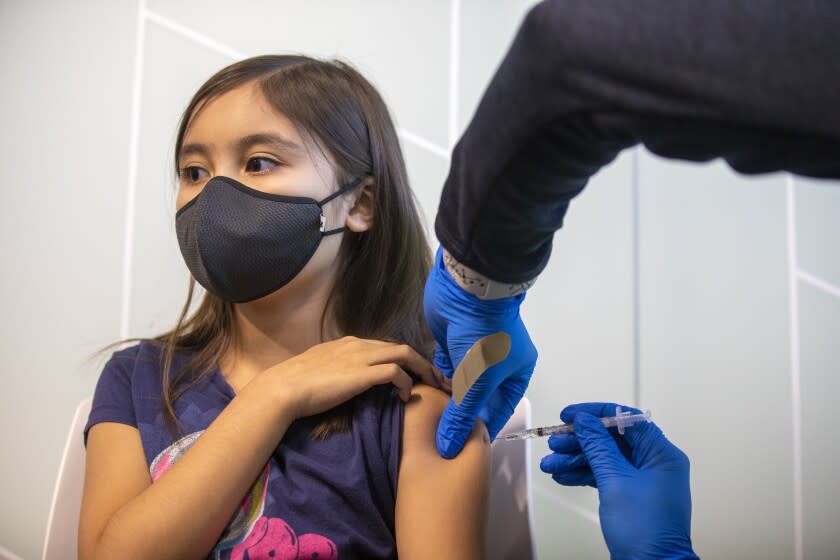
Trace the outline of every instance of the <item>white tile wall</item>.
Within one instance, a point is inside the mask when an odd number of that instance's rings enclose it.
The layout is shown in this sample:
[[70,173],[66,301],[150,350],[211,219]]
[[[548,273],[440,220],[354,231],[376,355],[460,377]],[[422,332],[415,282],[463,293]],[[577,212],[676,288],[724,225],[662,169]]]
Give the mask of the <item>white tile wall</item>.
[[[840,229],[837,222],[840,216],[840,189],[836,188],[836,182],[801,178],[796,180],[795,199],[797,238],[798,274],[801,280],[831,292],[831,286],[840,287]],[[820,280],[828,283],[823,285]]]
[[0,196],[0,381],[0,545],[26,559],[39,557],[54,480],[67,429],[77,403],[92,390],[100,364],[84,360],[91,352],[119,336],[122,245],[135,16],[135,7],[105,0],[80,3],[0,3]]
[[[641,405],[650,408],[667,435],[688,454],[692,462],[694,542],[699,553],[710,558],[793,558],[793,510],[791,418],[785,214],[785,176],[779,173],[758,178],[740,178],[722,164],[703,165],[668,162],[643,153],[639,171],[640,192],[641,348]],[[783,432],[765,429],[765,413],[784,419]]]
[[[431,229],[448,163],[448,149],[464,129],[531,0],[370,0],[351,2],[144,0],[125,2],[41,0],[0,6],[0,70],[5,78],[0,100],[1,189],[6,203],[0,207],[0,255],[4,264],[0,294],[0,370],[5,387],[0,408],[0,545],[27,559],[39,556],[54,479],[67,423],[77,402],[92,391],[101,363],[84,361],[90,350],[120,337],[149,335],[171,325],[186,289],[186,273],[173,235],[171,153],[177,118],[197,86],[213,72],[236,58],[269,52],[296,52],[349,59],[379,87],[398,123],[412,183]],[[833,421],[831,396],[840,376],[840,185],[778,175],[746,179],[718,164],[702,166],[664,161],[634,149],[617,158],[572,205],[564,230],[557,234],[552,262],[529,295],[523,313],[542,355],[530,392],[536,423],[554,423],[563,405],[582,400],[612,400],[649,407],[666,432],[692,459],[695,545],[701,556],[733,558],[830,558],[840,550],[835,528],[840,508],[834,475],[840,466],[836,439],[825,435]],[[546,444],[538,442],[534,450],[534,498],[540,558],[606,558],[593,489],[562,489],[536,469]]]
[[840,297],[812,285],[805,284],[799,289],[800,303],[799,329],[801,344],[801,399],[802,521],[804,558],[836,558],[840,547],[840,535],[837,530],[837,523],[840,518],[840,485],[836,480],[840,458],[840,440],[834,433],[834,422],[836,418],[836,396],[840,390],[840,365],[837,358],[840,327]]

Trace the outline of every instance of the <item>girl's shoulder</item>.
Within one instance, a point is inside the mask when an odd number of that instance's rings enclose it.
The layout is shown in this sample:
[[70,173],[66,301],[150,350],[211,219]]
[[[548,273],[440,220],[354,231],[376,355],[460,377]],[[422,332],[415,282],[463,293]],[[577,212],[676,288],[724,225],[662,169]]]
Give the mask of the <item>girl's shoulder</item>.
[[137,427],[145,406],[150,395],[159,395],[161,386],[158,365],[163,354],[161,346],[144,341],[114,352],[105,364],[100,374],[94,390],[89,418],[84,430],[84,440],[86,444],[89,429],[98,422],[117,422]]
[[[164,368],[166,350],[163,345],[154,341],[143,340],[138,343],[118,350],[112,353],[102,369],[97,384],[98,392],[113,393],[117,391],[128,394],[134,394],[159,395],[162,390],[162,373]],[[182,354],[174,354],[173,359],[173,367],[177,368],[185,358]]]
[[[163,344],[154,340],[147,339],[113,352],[105,366],[105,370],[113,368],[125,371],[128,367],[133,370],[159,372],[163,369],[167,350]],[[186,353],[176,351],[173,355],[173,365],[176,365],[186,358]]]
[[153,360],[160,360],[164,354],[164,349],[163,345],[153,340],[142,340],[137,343],[115,351],[112,354],[109,361],[123,362],[128,361],[135,362],[141,359],[144,361]]

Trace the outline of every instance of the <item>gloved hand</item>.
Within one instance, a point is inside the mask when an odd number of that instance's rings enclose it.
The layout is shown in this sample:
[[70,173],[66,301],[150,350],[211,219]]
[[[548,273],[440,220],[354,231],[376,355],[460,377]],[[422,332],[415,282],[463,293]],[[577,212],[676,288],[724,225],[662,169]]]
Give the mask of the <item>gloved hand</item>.
[[[587,403],[568,406],[560,413],[563,423],[574,422],[574,434],[556,434],[551,436],[548,443],[554,453],[543,458],[540,467],[558,483],[570,486],[597,486],[600,500],[599,515],[604,538],[613,559],[672,559],[697,558],[692,549],[690,534],[691,502],[689,483],[689,460],[683,452],[666,439],[661,430],[654,423],[639,423],[626,428],[623,436],[618,435],[614,427],[607,431],[598,418],[616,415],[616,404]],[[622,407],[623,411],[641,412],[629,407]]]
[[486,370],[471,387],[459,405],[451,399],[440,420],[436,437],[437,450],[443,458],[454,458],[461,450],[474,425],[477,416],[483,419],[492,441],[507,422],[526,390],[537,359],[537,352],[520,317],[519,308],[526,294],[497,300],[483,300],[463,290],[452,278],[443,263],[440,247],[425,288],[424,303],[425,318],[436,342],[434,364],[449,380],[465,355],[479,339],[500,331],[506,332],[511,337],[511,348],[507,358]]

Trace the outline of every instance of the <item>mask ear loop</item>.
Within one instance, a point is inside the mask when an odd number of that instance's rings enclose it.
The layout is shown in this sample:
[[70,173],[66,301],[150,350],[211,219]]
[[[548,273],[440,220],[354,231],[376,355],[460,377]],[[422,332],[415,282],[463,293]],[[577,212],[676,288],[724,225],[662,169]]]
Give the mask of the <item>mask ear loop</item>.
[[345,230],[346,226],[326,231],[326,218],[323,210],[323,206],[330,201],[343,194],[356,188],[361,185],[363,181],[368,177],[363,176],[346,185],[317,203],[321,209],[320,220],[320,227],[319,229],[323,236],[339,233]]

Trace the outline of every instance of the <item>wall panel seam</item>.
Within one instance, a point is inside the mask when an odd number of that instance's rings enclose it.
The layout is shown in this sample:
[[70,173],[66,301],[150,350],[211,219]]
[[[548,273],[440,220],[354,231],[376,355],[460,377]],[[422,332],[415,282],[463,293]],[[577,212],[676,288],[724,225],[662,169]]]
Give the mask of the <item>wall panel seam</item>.
[[[145,10],[147,20],[175,33],[212,51],[223,55],[233,60],[241,60],[249,56],[235,49],[197,31],[153,11]],[[398,133],[404,140],[434,155],[449,160],[449,150],[410,131],[401,128]]]
[[453,149],[457,141],[458,121],[459,84],[460,32],[460,23],[461,5],[460,0],[451,0],[450,11],[450,50],[449,73],[449,113],[448,152]]
[[791,391],[792,412],[791,417],[792,446],[794,549],[795,560],[803,560],[802,509],[802,464],[801,441],[801,405],[800,346],[799,319],[798,268],[796,246],[795,197],[795,183],[792,175],[786,174],[786,227],[788,268],[789,312]]
[[636,146],[632,154],[631,187],[631,211],[632,243],[631,247],[632,255],[632,336],[633,368],[632,372],[633,394],[633,403],[636,408],[641,408],[641,329],[640,318],[641,310],[640,306],[641,290],[640,247],[640,180],[639,176],[640,156],[640,146]]
[[828,294],[836,297],[840,297],[840,288],[825,280],[815,275],[809,273],[800,268],[797,268],[796,275],[798,279],[814,287],[819,289]]
[[534,486],[535,493],[552,501],[558,504],[569,511],[578,515],[582,518],[593,523],[598,526],[600,525],[598,514],[562,497],[560,494],[544,489],[539,486]]
[[146,0],[138,0],[135,45],[135,54],[131,104],[128,172],[126,192],[124,223],[124,237],[120,323],[120,339],[126,339],[129,335],[130,313],[131,309],[135,213],[136,191],[141,113],[145,34]]

